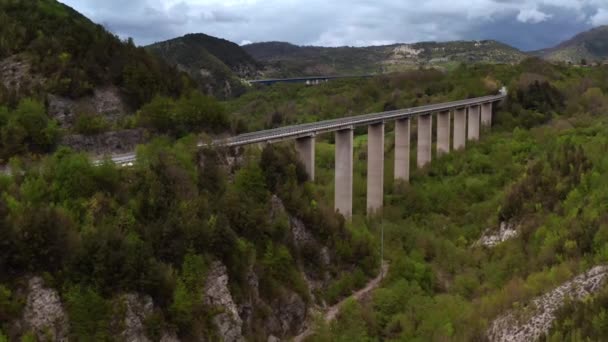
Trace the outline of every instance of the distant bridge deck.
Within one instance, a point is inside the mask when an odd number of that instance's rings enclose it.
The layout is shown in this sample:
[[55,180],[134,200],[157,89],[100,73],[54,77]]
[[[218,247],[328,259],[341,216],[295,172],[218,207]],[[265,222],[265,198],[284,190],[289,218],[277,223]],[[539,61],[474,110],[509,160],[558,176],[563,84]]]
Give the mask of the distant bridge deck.
[[326,81],[338,79],[361,78],[369,78],[377,75],[346,75],[344,76],[314,76],[306,77],[286,78],[282,79],[278,78],[272,79],[248,80],[247,82],[251,84],[256,84],[271,85],[277,83],[304,83],[318,81]]
[[227,146],[240,146],[263,142],[276,142],[282,140],[286,140],[295,139],[299,137],[341,130],[358,126],[370,125],[378,122],[394,120],[461,108],[464,107],[496,102],[504,99],[507,95],[501,94],[443,103],[427,105],[418,107],[375,113],[316,122],[296,125],[248,133],[225,139],[218,139],[213,142],[214,145]]

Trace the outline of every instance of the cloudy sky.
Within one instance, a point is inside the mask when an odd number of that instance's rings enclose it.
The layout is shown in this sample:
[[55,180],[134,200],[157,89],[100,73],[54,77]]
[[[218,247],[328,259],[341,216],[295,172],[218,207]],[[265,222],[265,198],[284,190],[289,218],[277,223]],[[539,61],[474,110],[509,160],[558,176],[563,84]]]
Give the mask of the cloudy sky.
[[227,39],[239,43],[270,41],[286,41],[302,45],[338,46],[343,45],[360,46],[403,42],[487,39],[496,39],[524,50],[532,50],[551,46],[593,26],[608,24],[608,0],[61,0],[122,37],[133,37],[137,43],[142,45],[175,37],[188,33],[200,32]]

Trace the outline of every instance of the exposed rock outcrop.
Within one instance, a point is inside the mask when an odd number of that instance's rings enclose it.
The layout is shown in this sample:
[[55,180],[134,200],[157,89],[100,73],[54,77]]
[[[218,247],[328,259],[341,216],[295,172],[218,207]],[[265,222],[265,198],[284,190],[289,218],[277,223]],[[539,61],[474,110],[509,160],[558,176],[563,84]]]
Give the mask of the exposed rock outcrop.
[[115,122],[122,118],[129,112],[128,107],[123,100],[119,89],[114,87],[95,88],[93,95],[84,97],[76,100],[51,94],[47,94],[48,114],[59,122],[62,127],[71,127],[76,121],[76,116],[81,113],[86,113],[103,116],[109,122]]
[[61,302],[59,294],[53,289],[45,287],[44,280],[39,277],[33,277],[28,281],[27,298],[25,308],[23,313],[23,317],[20,323],[20,329],[23,333],[31,331],[37,336],[38,340],[43,341],[49,339],[52,341],[68,341],[69,325],[68,316]]
[[303,325],[306,321],[307,315],[307,306],[303,299],[298,294],[290,291],[280,298],[275,299],[272,303],[272,314],[269,318],[267,324],[268,332],[273,335],[284,336],[288,336],[299,333],[303,329]]
[[493,229],[489,229],[485,231],[483,235],[475,244],[491,248],[499,244],[515,237],[518,235],[518,227],[516,224],[507,222],[501,222],[498,230]]
[[134,151],[137,145],[145,143],[148,140],[144,129],[130,129],[128,130],[115,131],[89,136],[76,134],[63,137],[59,145],[67,146],[79,152],[85,152],[97,155],[114,154],[126,153]]
[[244,341],[242,334],[242,329],[243,321],[239,315],[237,307],[228,288],[228,276],[226,266],[217,260],[211,266],[204,287],[204,296],[203,301],[205,305],[223,310],[212,319],[220,335],[225,342]]
[[13,90],[18,93],[25,91],[29,91],[36,87],[41,85],[44,81],[42,77],[35,75],[31,72],[31,65],[23,55],[14,55],[1,60],[0,61],[0,83],[4,88]]
[[514,342],[533,341],[539,338],[542,334],[547,333],[555,319],[555,313],[565,302],[567,298],[574,300],[582,300],[587,296],[599,291],[602,287],[608,275],[608,266],[596,266],[590,270],[576,277],[553,290],[543,295],[532,300],[530,306],[523,312],[516,310],[512,310],[497,318],[492,322],[487,332],[487,336],[490,341],[503,342]]
[[123,327],[120,337],[125,341],[136,342],[148,342],[150,341],[145,334],[144,320],[153,312],[154,306],[151,296],[144,296],[132,293],[124,295],[121,299],[125,310],[124,319],[121,326]]

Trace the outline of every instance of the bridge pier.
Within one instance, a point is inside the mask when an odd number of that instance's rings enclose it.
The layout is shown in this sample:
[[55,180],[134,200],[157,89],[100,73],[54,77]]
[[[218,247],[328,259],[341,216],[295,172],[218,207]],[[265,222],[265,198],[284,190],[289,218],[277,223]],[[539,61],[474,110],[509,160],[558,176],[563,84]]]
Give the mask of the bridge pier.
[[437,118],[437,155],[439,156],[450,152],[450,134],[451,118],[450,111],[446,111],[438,113]]
[[383,122],[374,124],[368,126],[368,149],[367,158],[368,162],[367,177],[367,213],[370,215],[382,209],[383,203],[384,169],[384,137],[385,125]]
[[410,166],[410,118],[405,118],[395,120],[395,153],[394,176],[395,180],[398,181],[409,182]]
[[481,106],[481,123],[483,127],[491,127],[492,125],[492,103],[486,103]]
[[426,114],[418,116],[418,133],[417,156],[417,164],[420,169],[426,165],[431,162],[432,146],[432,114]]
[[468,140],[476,141],[479,140],[479,136],[480,114],[480,106],[476,105],[468,107]]
[[466,144],[466,121],[467,123],[466,115],[466,108],[459,108],[454,111],[454,140],[453,144],[454,150],[464,149]]
[[349,219],[352,215],[353,174],[353,129],[351,128],[340,130],[335,132],[335,209],[346,218]]
[[308,177],[310,181],[314,181],[315,177],[315,139],[314,134],[310,136],[303,137],[295,139],[295,145],[297,154],[299,159],[305,167]]

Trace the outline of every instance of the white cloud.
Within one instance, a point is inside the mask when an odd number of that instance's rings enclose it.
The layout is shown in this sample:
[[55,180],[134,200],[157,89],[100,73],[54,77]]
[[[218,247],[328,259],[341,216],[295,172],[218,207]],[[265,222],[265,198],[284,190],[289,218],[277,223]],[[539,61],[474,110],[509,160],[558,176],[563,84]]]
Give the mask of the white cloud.
[[[104,24],[122,37],[132,36],[138,44],[146,44],[190,33],[200,32],[228,39],[235,42],[279,40],[304,45],[316,44],[333,46],[342,45],[355,46],[399,42],[405,43],[429,40],[477,39],[494,38],[491,32],[507,32],[498,36],[516,45],[525,40],[527,45],[523,48],[541,48],[543,44],[554,43],[547,37],[559,28],[559,37],[575,34],[577,30],[585,29],[592,24],[608,23],[608,0],[330,0],[90,0],[61,0],[98,22]],[[522,38],[521,32],[526,27],[531,35]],[[508,30],[520,32],[509,35]],[[536,32],[542,37],[534,40]],[[532,30],[525,25],[535,24]]]
[[242,40],[239,45],[242,46],[250,44],[254,43],[253,42],[249,40]]
[[607,25],[608,23],[608,10],[603,8],[599,8],[597,12],[590,18],[590,23],[594,26]]
[[527,9],[522,9],[517,16],[517,20],[524,23],[528,23],[535,24],[543,22],[551,18],[552,15],[544,13],[540,11],[536,8],[529,8]]

